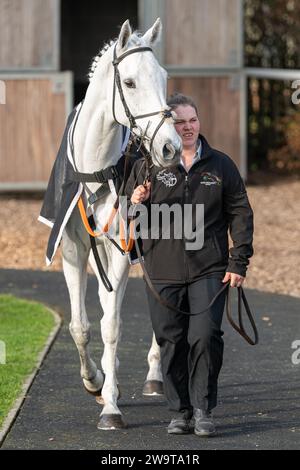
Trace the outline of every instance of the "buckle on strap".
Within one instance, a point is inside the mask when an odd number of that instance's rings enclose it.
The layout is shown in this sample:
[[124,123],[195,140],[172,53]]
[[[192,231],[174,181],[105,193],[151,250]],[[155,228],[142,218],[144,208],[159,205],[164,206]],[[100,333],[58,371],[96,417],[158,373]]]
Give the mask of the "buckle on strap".
[[172,112],[172,110],[169,110],[167,109],[163,111],[163,117],[165,118],[169,118],[173,117]]
[[96,182],[101,183],[103,183],[105,180],[103,174],[103,170],[99,170],[101,171],[94,172],[93,174],[95,178]]
[[93,193],[88,199],[89,204],[92,205],[98,200],[98,198],[96,193]]
[[95,178],[96,182],[101,183],[107,182],[110,179],[115,179],[119,177],[119,172],[116,166],[112,166],[107,168],[106,169],[95,172],[93,174]]
[[107,195],[110,191],[109,187],[107,183],[104,183],[96,192],[89,196],[88,201],[90,205],[94,204],[97,201]]
[[119,177],[119,172],[116,166],[114,166],[110,167],[110,168],[113,178],[114,179]]

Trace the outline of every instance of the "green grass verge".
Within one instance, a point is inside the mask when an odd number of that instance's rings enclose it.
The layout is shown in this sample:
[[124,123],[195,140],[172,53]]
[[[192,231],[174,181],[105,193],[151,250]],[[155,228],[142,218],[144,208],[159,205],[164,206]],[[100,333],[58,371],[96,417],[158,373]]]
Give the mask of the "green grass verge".
[[0,427],[16,399],[20,394],[24,382],[27,376],[31,374],[36,365],[38,354],[42,350],[49,335],[55,323],[53,315],[41,304],[18,299],[10,295],[0,295],[0,341],[5,343],[6,355],[6,363],[2,364],[0,359]]

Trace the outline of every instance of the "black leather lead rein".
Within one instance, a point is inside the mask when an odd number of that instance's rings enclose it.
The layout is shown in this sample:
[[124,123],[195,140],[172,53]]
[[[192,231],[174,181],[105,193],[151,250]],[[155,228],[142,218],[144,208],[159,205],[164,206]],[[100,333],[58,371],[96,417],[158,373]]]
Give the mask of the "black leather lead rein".
[[[135,236],[135,246],[144,276],[146,282],[151,292],[158,302],[167,308],[177,313],[188,315],[199,315],[210,309],[223,292],[225,291],[226,295],[226,313],[228,320],[231,325],[250,345],[254,345],[258,344],[258,331],[243,289],[242,287],[237,287],[238,291],[238,318],[239,324],[235,323],[232,317],[230,298],[231,293],[230,282],[225,283],[213,298],[207,307],[199,312],[191,313],[177,308],[170,304],[158,294],[151,280],[145,267],[144,261],[140,250],[138,241]],[[254,340],[248,336],[244,328],[242,317],[242,301],[254,333]]]

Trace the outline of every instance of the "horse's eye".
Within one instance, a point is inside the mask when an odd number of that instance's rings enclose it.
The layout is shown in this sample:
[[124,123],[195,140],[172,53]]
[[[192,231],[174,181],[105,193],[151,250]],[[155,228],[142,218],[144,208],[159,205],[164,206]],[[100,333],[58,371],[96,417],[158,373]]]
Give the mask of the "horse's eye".
[[130,79],[125,79],[127,80],[124,80],[125,85],[129,88],[136,88],[136,85],[134,81]]

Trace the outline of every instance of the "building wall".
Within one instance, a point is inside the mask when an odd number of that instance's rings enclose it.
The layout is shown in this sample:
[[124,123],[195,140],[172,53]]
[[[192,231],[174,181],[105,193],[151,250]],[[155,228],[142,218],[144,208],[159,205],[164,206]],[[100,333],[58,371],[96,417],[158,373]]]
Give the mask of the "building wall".
[[168,93],[176,91],[190,95],[194,98],[200,110],[202,130],[209,140],[211,145],[230,155],[237,164],[243,176],[246,177],[246,155],[245,144],[246,122],[246,111],[245,80],[243,74],[243,33],[242,29],[243,13],[243,0],[184,0],[184,4],[181,0],[140,0],[141,23],[148,27],[159,15],[163,23],[163,35],[161,44],[157,49],[157,54],[170,76]]
[[228,154],[240,166],[241,145],[239,136],[240,134],[240,82],[235,77],[230,76],[226,77],[174,77],[169,80],[168,94],[178,91],[193,97],[196,103],[198,108],[201,126],[201,131],[212,146]]
[[72,87],[72,77],[70,73],[46,74],[0,74],[0,79],[6,83],[6,104],[0,106],[0,189],[41,189],[45,188],[50,175],[54,160],[58,150],[72,98],[69,94]]
[[64,129],[66,118],[72,107],[72,74],[59,72],[60,52],[60,0],[0,0],[0,80],[5,83],[6,93],[5,105],[0,105],[0,190],[39,189],[46,187]]
[[60,7],[60,0],[0,0],[0,70],[4,71],[46,70],[57,71],[59,67]]
[[[200,109],[202,129],[212,145],[231,155],[245,177],[246,159],[243,137],[245,124],[243,82],[241,73],[242,61],[242,0],[184,0],[184,4],[178,0],[135,0],[129,3],[118,0],[108,3],[89,0],[89,10],[85,3],[66,0],[0,0],[0,73],[7,86],[7,103],[0,107],[1,140],[0,145],[0,183],[8,182],[12,185],[47,183],[50,168],[54,160],[64,127],[66,116],[71,109],[73,88],[71,77],[63,74],[62,70],[74,70],[76,86],[80,88],[76,94],[76,102],[83,97],[87,83],[86,78],[90,61],[104,42],[117,35],[121,24],[128,16],[135,28],[138,16],[138,27],[144,32],[160,15],[163,21],[164,30],[161,44],[156,49],[160,61],[167,69],[171,78],[169,82],[169,93],[175,90],[190,94],[195,98]],[[33,80],[32,72],[38,74]]]
[[239,65],[242,44],[240,42],[240,33],[239,0],[184,0],[184,9],[182,0],[165,0],[164,4],[165,12],[164,16],[165,22],[164,61],[166,65],[197,67],[201,68],[208,67],[238,67]]

